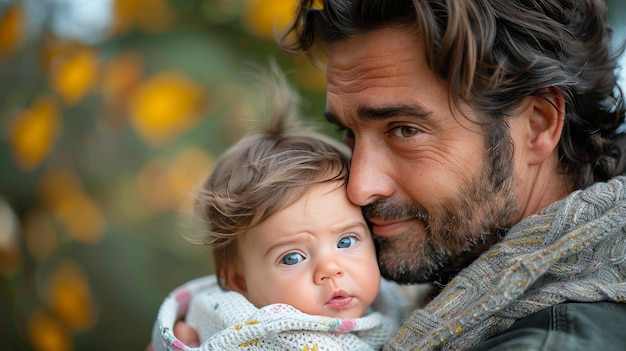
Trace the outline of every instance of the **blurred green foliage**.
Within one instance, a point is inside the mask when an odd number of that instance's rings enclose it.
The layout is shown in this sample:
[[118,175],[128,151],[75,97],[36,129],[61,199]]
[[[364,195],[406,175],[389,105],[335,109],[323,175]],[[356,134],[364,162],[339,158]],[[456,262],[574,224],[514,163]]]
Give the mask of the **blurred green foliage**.
[[[303,95],[303,115],[320,123],[324,105],[324,75],[300,59],[287,56],[279,50],[271,34],[286,24],[296,0],[0,0],[0,338],[3,350],[142,350],[148,343],[158,307],[167,294],[185,281],[212,272],[208,251],[185,240],[181,234],[195,229],[184,220],[190,208],[189,191],[210,171],[213,160],[242,135],[264,111],[263,95],[249,73],[275,59]],[[619,28],[625,10],[620,1],[610,1],[611,15]],[[327,134],[334,131],[322,123]]]
[[0,209],[0,341],[6,350],[80,350],[143,349],[149,342],[151,328],[159,306],[167,294],[185,281],[212,272],[208,251],[186,241],[181,234],[190,229],[184,220],[189,209],[189,192],[210,170],[213,161],[223,150],[245,133],[264,112],[263,95],[249,73],[275,59],[303,94],[303,114],[322,120],[324,76],[312,67],[280,52],[272,36],[275,19],[289,14],[295,1],[194,0],[30,1],[0,1]]

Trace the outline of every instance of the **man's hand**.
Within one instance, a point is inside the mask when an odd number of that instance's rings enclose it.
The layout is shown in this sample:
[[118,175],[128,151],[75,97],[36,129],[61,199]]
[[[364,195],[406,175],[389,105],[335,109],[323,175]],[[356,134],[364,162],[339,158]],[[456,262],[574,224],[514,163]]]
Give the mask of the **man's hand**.
[[[174,327],[174,334],[176,338],[186,345],[192,347],[199,347],[199,338],[197,332],[191,327],[183,321],[177,321]],[[152,344],[151,343],[146,347],[145,351],[154,351]]]

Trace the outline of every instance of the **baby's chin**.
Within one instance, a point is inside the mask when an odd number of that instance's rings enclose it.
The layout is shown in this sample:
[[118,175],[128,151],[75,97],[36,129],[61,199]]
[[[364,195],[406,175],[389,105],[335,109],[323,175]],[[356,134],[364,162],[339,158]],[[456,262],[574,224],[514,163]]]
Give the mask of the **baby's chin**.
[[348,319],[353,319],[363,317],[365,313],[366,308],[357,307],[353,307],[339,308],[326,306],[320,310],[315,313],[306,313],[324,316],[333,318]]

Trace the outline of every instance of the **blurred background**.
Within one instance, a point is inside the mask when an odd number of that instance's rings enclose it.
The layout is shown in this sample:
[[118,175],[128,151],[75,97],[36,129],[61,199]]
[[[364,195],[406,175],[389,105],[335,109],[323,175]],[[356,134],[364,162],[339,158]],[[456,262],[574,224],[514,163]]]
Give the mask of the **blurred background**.
[[[324,104],[324,75],[304,61],[280,52],[273,36],[288,24],[295,0],[0,0],[0,350],[143,350],[149,341],[151,330],[160,303],[170,291],[186,281],[212,272],[208,251],[185,240],[181,234],[193,229],[185,219],[190,209],[189,191],[210,172],[214,160],[251,127],[264,110],[263,95],[250,76],[254,64],[266,68],[271,58],[277,61],[303,96],[303,115],[321,123]],[[623,38],[624,4],[618,0],[608,2],[619,39]]]

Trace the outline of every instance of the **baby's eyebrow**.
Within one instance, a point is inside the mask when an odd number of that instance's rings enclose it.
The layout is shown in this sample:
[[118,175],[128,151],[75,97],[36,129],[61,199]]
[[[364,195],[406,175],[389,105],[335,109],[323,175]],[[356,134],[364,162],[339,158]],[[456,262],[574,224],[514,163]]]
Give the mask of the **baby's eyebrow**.
[[353,221],[347,223],[343,223],[340,225],[333,227],[330,229],[332,233],[337,233],[337,234],[361,230],[369,231],[364,219],[363,220]]
[[293,234],[295,235],[291,235],[287,238],[284,238],[276,241],[266,249],[263,255],[265,258],[269,255],[274,251],[280,248],[292,246],[296,246],[301,243],[303,242],[303,240],[300,234]]

